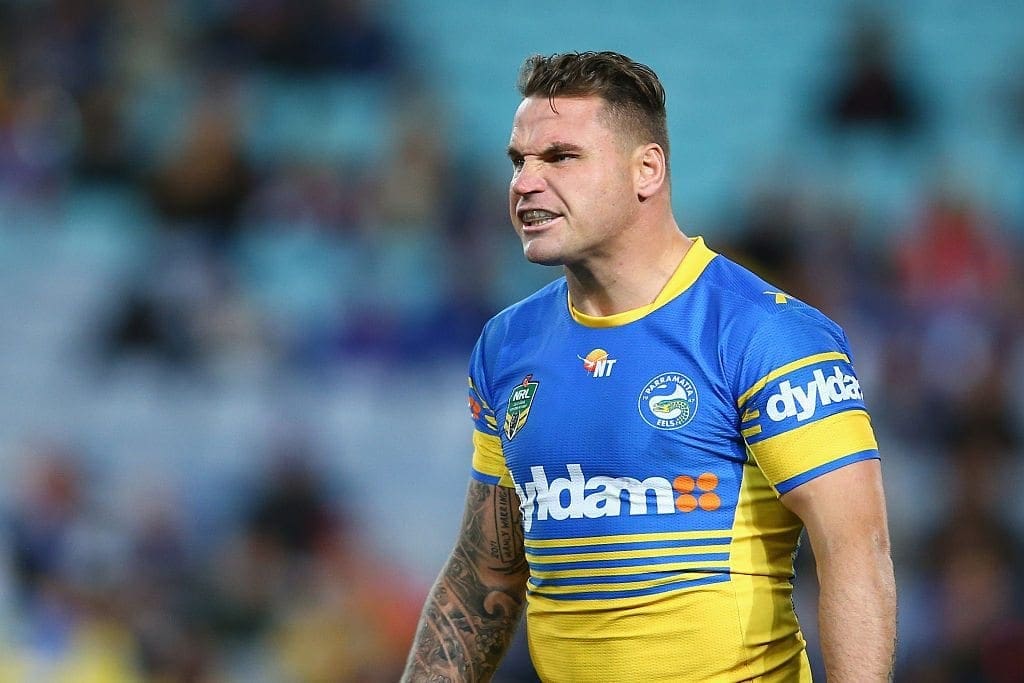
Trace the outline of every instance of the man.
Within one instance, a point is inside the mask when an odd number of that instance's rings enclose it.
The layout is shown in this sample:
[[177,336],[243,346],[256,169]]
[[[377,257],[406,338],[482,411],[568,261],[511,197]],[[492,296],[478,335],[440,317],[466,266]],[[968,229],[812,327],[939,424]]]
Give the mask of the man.
[[524,66],[519,83],[523,99],[515,115],[508,152],[511,160],[510,215],[529,261],[564,267],[565,276],[490,320],[477,343],[470,364],[469,402],[475,423],[472,478],[460,538],[427,601],[406,670],[407,681],[486,681],[495,671],[527,602],[527,636],[535,666],[544,681],[809,681],[806,649],[791,603],[792,556],[805,526],[817,561],[820,586],[819,628],[829,681],[884,681],[890,676],[895,640],[895,593],[878,453],[843,332],[822,314],[764,282],[679,230],[671,211],[664,89],[651,69],[614,52],[533,56]]

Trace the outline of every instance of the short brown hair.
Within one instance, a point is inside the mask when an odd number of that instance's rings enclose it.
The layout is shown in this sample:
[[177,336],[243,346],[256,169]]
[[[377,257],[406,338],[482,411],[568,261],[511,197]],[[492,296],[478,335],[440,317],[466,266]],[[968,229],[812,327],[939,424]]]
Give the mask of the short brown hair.
[[665,91],[656,73],[649,67],[615,51],[562,53],[548,56],[534,55],[526,59],[520,71],[517,84],[519,91],[524,98],[541,95],[549,98],[599,96],[606,102],[610,116],[644,142],[655,142],[661,146],[667,158],[669,153]]

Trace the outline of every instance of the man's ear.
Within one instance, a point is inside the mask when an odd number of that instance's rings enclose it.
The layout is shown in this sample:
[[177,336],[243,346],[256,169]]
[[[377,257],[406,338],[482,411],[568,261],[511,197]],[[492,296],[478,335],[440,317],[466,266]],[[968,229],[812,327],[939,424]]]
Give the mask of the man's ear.
[[642,200],[648,199],[659,191],[666,182],[667,178],[667,160],[663,149],[657,143],[649,143],[637,149],[637,159],[636,188],[637,196]]

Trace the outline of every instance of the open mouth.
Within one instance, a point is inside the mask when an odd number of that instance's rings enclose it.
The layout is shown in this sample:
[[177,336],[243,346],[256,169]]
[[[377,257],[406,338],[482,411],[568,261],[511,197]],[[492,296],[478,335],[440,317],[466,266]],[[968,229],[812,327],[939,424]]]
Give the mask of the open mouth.
[[541,227],[560,217],[560,215],[545,210],[537,209],[518,212],[520,218],[525,228],[534,228]]

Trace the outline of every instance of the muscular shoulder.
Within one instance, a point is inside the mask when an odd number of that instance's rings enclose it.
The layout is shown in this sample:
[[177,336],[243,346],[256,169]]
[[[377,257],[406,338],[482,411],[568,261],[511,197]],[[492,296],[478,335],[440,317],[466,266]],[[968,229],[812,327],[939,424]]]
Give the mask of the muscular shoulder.
[[708,266],[703,284],[708,290],[708,323],[717,336],[720,359],[727,375],[736,382],[734,389],[742,393],[756,377],[750,378],[750,373],[765,373],[788,362],[826,352],[849,353],[845,336],[839,325],[815,308],[776,287],[729,259],[719,256]]
[[721,327],[748,334],[764,326],[798,329],[819,328],[831,331],[842,332],[837,324],[817,309],[766,281],[737,263],[720,255],[707,267],[705,284],[713,293]]
[[719,254],[709,265],[705,273],[705,284],[719,294],[719,304],[726,313],[749,319],[755,324],[766,322],[772,318],[781,316],[784,323],[789,320],[798,325],[802,316],[809,323],[830,326],[836,325],[829,318],[813,307],[803,302],[791,294],[780,289],[739,264]]

